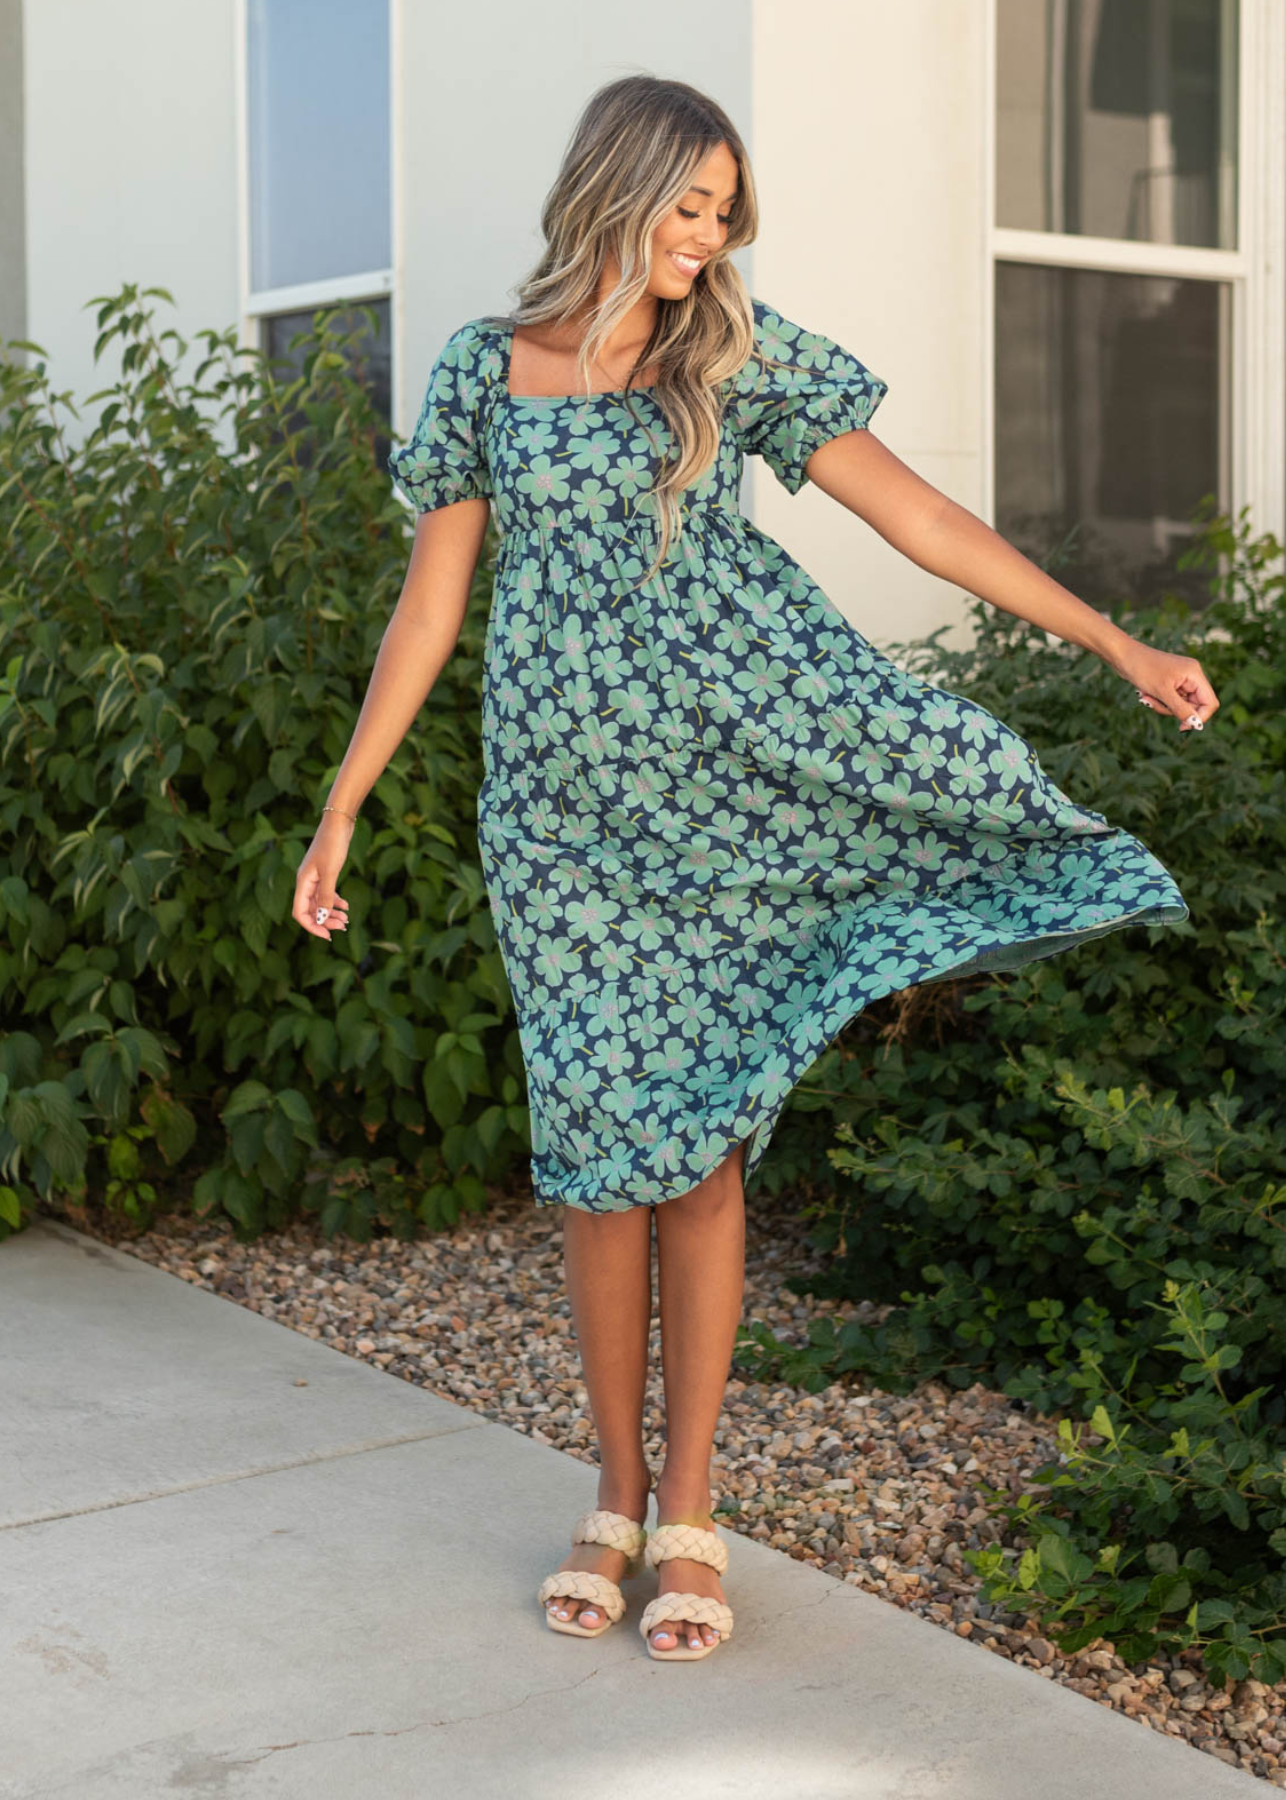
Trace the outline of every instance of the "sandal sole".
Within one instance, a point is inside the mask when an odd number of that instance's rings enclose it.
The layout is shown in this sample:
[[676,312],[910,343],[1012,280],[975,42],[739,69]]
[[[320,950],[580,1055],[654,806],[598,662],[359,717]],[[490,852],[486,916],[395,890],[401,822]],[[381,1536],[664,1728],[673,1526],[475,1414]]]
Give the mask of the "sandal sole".
[[701,1660],[720,1647],[724,1639],[720,1638],[713,1643],[696,1649],[689,1648],[666,1650],[655,1648],[649,1639],[647,1642],[648,1653],[654,1660],[667,1661],[676,1661]]
[[565,1634],[589,1638],[595,1637],[610,1629],[614,1622],[609,1620],[594,1628],[585,1628],[573,1620],[564,1621],[555,1619],[552,1615],[547,1614],[547,1623],[552,1630]]

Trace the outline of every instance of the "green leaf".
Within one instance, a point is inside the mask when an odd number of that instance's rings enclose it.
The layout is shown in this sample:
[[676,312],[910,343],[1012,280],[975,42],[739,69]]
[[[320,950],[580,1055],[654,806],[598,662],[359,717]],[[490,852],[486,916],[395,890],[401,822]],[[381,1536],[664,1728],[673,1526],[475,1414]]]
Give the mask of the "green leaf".
[[100,1013],[89,1011],[83,1011],[72,1016],[58,1034],[54,1041],[56,1046],[71,1041],[80,1036],[89,1035],[100,1035],[111,1031],[111,1022]]
[[1042,1534],[1038,1540],[1037,1551],[1040,1566],[1046,1571],[1054,1573],[1069,1581],[1073,1579],[1074,1549],[1065,1538],[1052,1534]]
[[286,1088],[278,1091],[275,1097],[277,1105],[293,1127],[296,1135],[314,1147],[318,1141],[315,1121],[311,1110],[303,1095],[295,1088]]
[[1247,1504],[1243,1495],[1235,1489],[1225,1488],[1221,1496],[1224,1510],[1228,1518],[1236,1529],[1246,1531],[1250,1526],[1250,1516]]
[[1196,1621],[1198,1627],[1202,1632],[1206,1632],[1221,1624],[1232,1621],[1236,1616],[1236,1607],[1229,1599],[1218,1597],[1211,1597],[1198,1601],[1196,1609],[1197,1616]]
[[1109,1444],[1114,1444],[1116,1437],[1115,1428],[1112,1420],[1105,1407],[1100,1404],[1094,1407],[1091,1418],[1091,1425],[1094,1432],[1107,1440]]
[[247,1114],[259,1111],[269,1104],[272,1097],[270,1089],[260,1081],[252,1079],[241,1082],[234,1090],[227,1104],[219,1114],[225,1125]]

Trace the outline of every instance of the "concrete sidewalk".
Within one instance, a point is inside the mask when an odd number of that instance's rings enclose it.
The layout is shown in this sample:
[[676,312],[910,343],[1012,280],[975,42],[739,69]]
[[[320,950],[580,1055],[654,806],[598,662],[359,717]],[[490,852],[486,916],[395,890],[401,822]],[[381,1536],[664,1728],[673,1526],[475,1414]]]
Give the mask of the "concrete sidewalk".
[[666,1667],[648,1657],[637,1624],[653,1578],[627,1584],[627,1617],[596,1641],[550,1633],[534,1600],[539,1581],[564,1555],[574,1516],[595,1502],[595,1473],[581,1463],[60,1225],[42,1223],[0,1249],[0,1796],[130,1800],[187,1793],[224,1800],[421,1800],[460,1792],[538,1800],[610,1789],[615,1799],[735,1795],[741,1800],[1010,1800],[1208,1800],[1262,1792],[1262,1783],[887,1603],[730,1532],[726,1588],[736,1616],[735,1636],[704,1662]]

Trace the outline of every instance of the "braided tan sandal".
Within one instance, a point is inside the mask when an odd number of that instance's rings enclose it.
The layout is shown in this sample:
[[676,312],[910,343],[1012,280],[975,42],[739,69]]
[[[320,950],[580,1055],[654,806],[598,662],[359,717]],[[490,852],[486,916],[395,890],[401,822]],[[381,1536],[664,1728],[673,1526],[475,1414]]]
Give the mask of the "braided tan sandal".
[[[729,1605],[719,1599],[687,1591],[659,1593],[646,1605],[639,1628],[647,1643],[648,1652],[654,1659],[667,1661],[698,1660],[705,1657],[733,1632],[733,1614]],[[653,1569],[669,1558],[686,1558],[706,1564],[722,1575],[726,1570],[728,1555],[726,1544],[711,1529],[679,1523],[657,1525],[650,1535],[645,1552],[646,1561]],[[721,1635],[715,1642],[694,1648],[677,1645],[672,1649],[659,1649],[651,1643],[650,1632],[664,1620],[688,1620],[716,1628]]]
[[[571,1635],[596,1637],[621,1618],[627,1606],[619,1586],[601,1573],[565,1568],[544,1578],[536,1595],[551,1629]],[[630,1557],[621,1579],[628,1579],[642,1572],[642,1553],[649,1534],[641,1523],[614,1511],[593,1508],[580,1516],[572,1530],[572,1544],[595,1543],[620,1550]],[[547,1601],[556,1596],[591,1602],[605,1613],[603,1622],[590,1628],[579,1623],[579,1614],[568,1620],[560,1620],[547,1608]]]

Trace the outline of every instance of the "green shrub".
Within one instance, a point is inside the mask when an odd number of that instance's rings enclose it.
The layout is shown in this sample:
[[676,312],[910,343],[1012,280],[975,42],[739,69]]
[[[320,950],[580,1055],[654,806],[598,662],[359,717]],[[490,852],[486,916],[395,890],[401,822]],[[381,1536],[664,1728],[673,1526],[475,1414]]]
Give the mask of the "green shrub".
[[1221,711],[1201,735],[1144,712],[1106,666],[979,603],[974,645],[949,655],[931,641],[900,649],[900,660],[988,706],[1036,744],[1044,767],[1074,798],[1140,835],[1172,870],[1192,909],[1183,927],[1126,929],[1018,971],[909,991],[871,1009],[813,1071],[800,1098],[836,1118],[832,1182],[818,1185],[809,1218],[827,1269],[806,1291],[887,1302],[883,1323],[818,1323],[807,1346],[784,1346],[759,1324],[747,1331],[737,1359],[752,1368],[783,1367],[807,1387],[859,1369],[898,1391],[932,1375],[964,1387],[983,1377],[1035,1408],[1062,1412],[1060,1460],[1039,1473],[1049,1492],[999,1507],[1033,1539],[1023,1556],[997,1545],[970,1555],[990,1594],[1062,1623],[1069,1650],[1102,1634],[1134,1661],[1160,1645],[1201,1644],[1211,1671],[1277,1680],[1286,1672],[1286,952],[1286,618],[1278,543],[1249,537],[1244,517],[1209,521],[1191,559],[1227,565],[1198,617],[1172,605],[1120,620],[1139,639],[1198,655],[1221,697]]
[[422,713],[364,807],[342,883],[353,924],[327,945],[290,921],[295,873],[346,745],[407,563],[412,517],[394,495],[377,449],[386,428],[351,374],[343,335],[318,313],[298,377],[282,382],[262,354],[208,331],[191,376],[180,376],[185,340],[153,325],[152,290],[130,288],[100,302],[96,355],[117,344],[121,374],[79,446],[66,442],[68,397],[53,391],[40,347],[13,342],[0,365],[0,507],[5,567],[0,595],[0,816],[9,849],[0,889],[0,1235],[17,1226],[35,1198],[75,1206],[91,1195],[144,1224],[177,1169],[202,1213],[225,1212],[247,1238],[303,1206],[320,1210],[323,1230],[368,1238],[376,1221],[404,1235],[483,1205],[484,1187],[529,1146],[521,1051],[477,858],[474,819],[480,764],[478,689],[495,542],[489,533],[460,640]]

